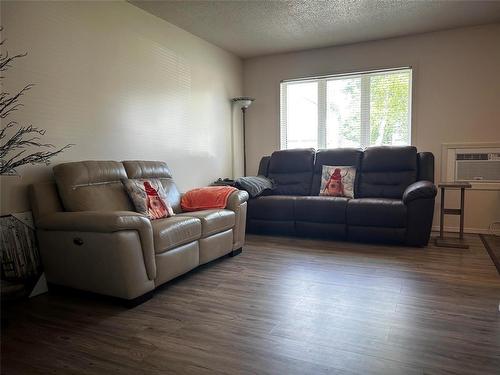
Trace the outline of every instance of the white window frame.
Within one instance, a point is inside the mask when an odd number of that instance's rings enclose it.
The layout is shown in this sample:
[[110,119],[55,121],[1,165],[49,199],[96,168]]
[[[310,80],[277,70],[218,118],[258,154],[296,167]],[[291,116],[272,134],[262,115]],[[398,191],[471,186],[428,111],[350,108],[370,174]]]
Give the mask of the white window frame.
[[409,82],[408,93],[409,97],[408,106],[408,132],[409,140],[408,144],[412,145],[412,132],[413,70],[412,66],[403,67],[357,72],[343,73],[283,80],[280,83],[280,149],[286,149],[286,136],[287,98],[285,94],[285,88],[287,84],[294,83],[311,81],[318,82],[318,143],[317,148],[322,149],[326,148],[327,136],[326,138],[327,97],[326,93],[327,81],[348,77],[357,78],[361,78],[361,143],[360,147],[363,148],[370,146],[370,105],[363,105],[370,102],[370,79],[372,75],[381,74],[396,73],[402,71],[409,71]]

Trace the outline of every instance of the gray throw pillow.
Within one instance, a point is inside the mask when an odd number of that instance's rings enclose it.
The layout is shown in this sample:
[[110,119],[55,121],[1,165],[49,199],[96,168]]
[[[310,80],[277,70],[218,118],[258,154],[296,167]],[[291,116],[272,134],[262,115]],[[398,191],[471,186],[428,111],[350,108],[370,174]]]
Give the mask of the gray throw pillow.
[[264,176],[252,176],[248,177],[241,177],[235,180],[235,184],[238,189],[244,190],[248,192],[251,198],[254,198],[260,195],[271,192],[273,188],[273,181]]

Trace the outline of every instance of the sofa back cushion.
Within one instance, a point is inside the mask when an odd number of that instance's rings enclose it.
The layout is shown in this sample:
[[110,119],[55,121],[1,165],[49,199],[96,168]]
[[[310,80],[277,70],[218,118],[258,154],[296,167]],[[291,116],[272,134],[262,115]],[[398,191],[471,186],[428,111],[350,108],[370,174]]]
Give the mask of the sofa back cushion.
[[[362,155],[362,151],[354,148],[339,148],[337,149],[323,149],[317,151],[315,161],[312,182],[311,195],[319,195],[320,191],[322,172],[323,166],[352,166],[356,168],[357,176],[359,171]],[[357,177],[354,184],[354,192],[356,195],[357,185]]]
[[262,157],[259,164],[258,173],[259,176],[263,176],[267,177],[268,176],[268,172],[269,162],[271,157],[269,156],[266,156]]
[[168,202],[176,214],[182,212],[180,205],[181,195],[174,181],[171,173],[166,163],[161,161],[147,161],[136,160],[132,161],[123,161],[124,169],[125,167],[127,177],[130,179],[159,179],[166,193]]
[[58,165],[53,168],[56,183],[63,206],[66,211],[122,211],[135,210],[127,194],[122,183],[122,179],[126,179],[127,175],[124,167],[122,163],[114,161],[83,161],[79,162],[64,163]]
[[274,181],[273,195],[308,195],[310,194],[314,163],[315,151],[312,149],[298,149],[275,151],[271,156],[268,168],[268,177]]
[[361,168],[359,176],[359,183],[356,197],[376,197],[401,199],[405,189],[411,184],[417,181],[417,152],[415,147],[411,146],[377,146],[368,148],[364,151],[361,163]]
[[417,154],[418,174],[417,180],[425,180],[429,181],[434,182],[434,155],[430,152],[420,152]]

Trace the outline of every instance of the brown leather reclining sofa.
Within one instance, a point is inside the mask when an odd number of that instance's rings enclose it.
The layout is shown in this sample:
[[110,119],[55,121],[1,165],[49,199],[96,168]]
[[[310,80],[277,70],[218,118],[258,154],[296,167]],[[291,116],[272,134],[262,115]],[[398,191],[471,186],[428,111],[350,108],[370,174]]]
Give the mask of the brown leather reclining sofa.
[[[227,254],[235,255],[241,251],[245,237],[245,225],[248,194],[243,191],[232,192],[225,209],[217,209],[183,213],[180,207],[181,196],[165,163],[152,161],[85,161],[57,165],[54,169],[55,183],[43,183],[30,186],[30,198],[36,226],[40,250],[47,281],[52,284],[69,287],[139,302],[151,296],[151,292],[158,286],[200,265]],[[169,202],[177,215],[168,218],[151,221],[135,211],[121,181],[127,178],[159,178],[168,195]]]
[[[254,233],[281,234],[354,240],[359,241],[400,243],[412,246],[425,246],[429,240],[432,223],[436,190],[434,183],[434,158],[431,152],[417,152],[415,147],[382,147],[368,147],[365,151],[357,149],[329,149],[316,151],[312,149],[303,149],[276,151],[270,156],[262,158],[259,169],[259,175],[263,175],[273,180],[275,186],[271,195],[257,197],[248,201],[247,231]],[[355,166],[357,171],[354,192],[354,199],[339,197],[319,196],[322,170],[323,165],[336,166]]]

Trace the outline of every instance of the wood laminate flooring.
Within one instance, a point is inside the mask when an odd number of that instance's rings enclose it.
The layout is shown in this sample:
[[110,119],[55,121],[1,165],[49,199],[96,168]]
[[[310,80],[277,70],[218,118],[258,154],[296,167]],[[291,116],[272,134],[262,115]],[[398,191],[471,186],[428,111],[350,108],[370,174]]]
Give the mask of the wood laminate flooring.
[[500,275],[500,237],[496,235],[480,235],[480,239],[481,238],[484,245],[497,269],[497,270]]
[[7,307],[4,312],[8,325],[2,332],[2,374],[210,374],[500,374],[500,278],[479,237],[469,234],[470,249],[428,248],[412,248],[279,237],[249,236],[242,254],[234,258],[223,258],[177,279],[158,290],[153,299],[133,309],[127,309],[106,299],[72,293],[47,294]]

